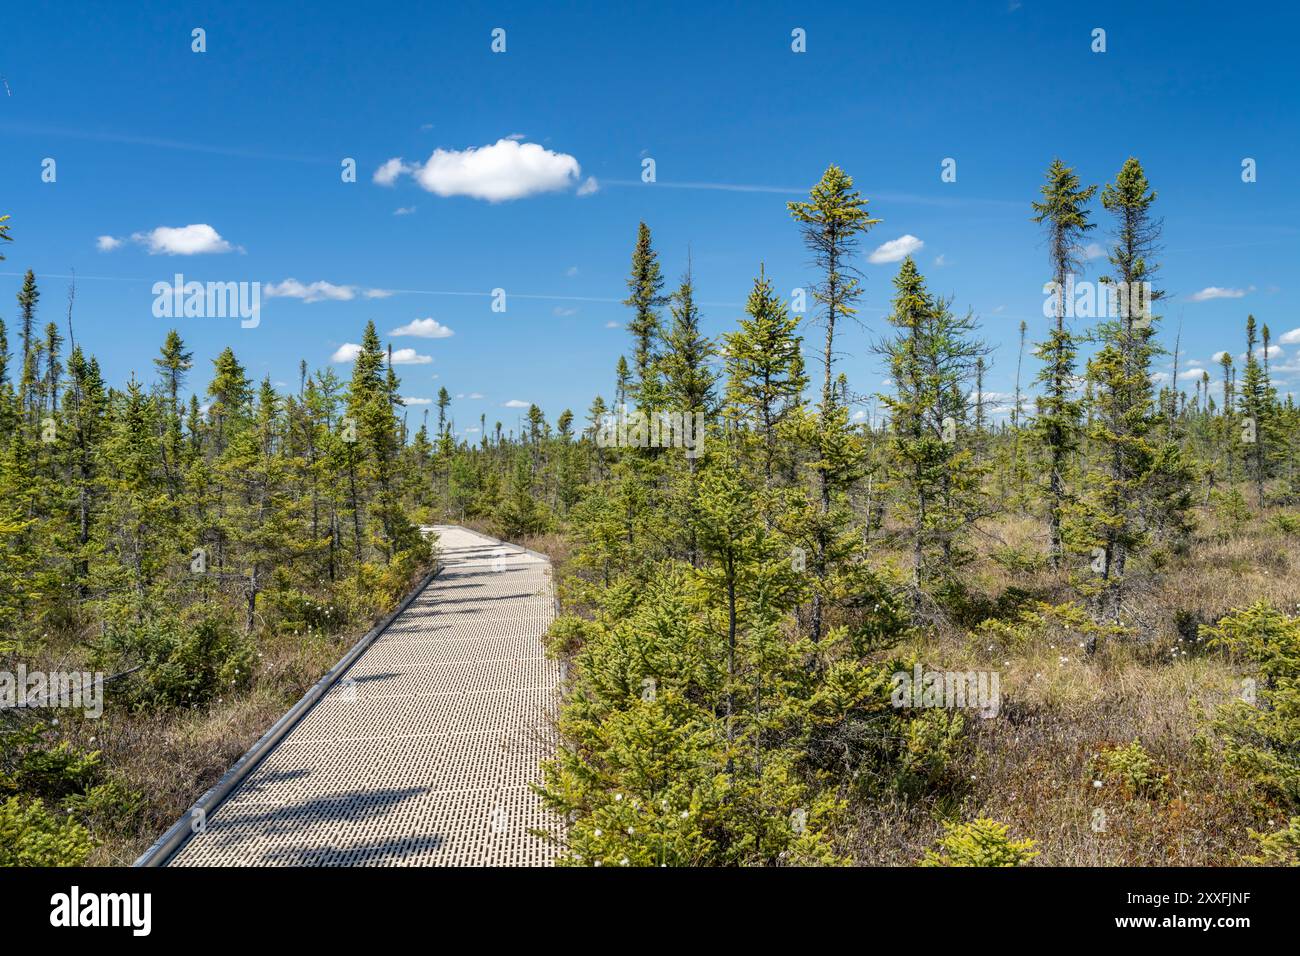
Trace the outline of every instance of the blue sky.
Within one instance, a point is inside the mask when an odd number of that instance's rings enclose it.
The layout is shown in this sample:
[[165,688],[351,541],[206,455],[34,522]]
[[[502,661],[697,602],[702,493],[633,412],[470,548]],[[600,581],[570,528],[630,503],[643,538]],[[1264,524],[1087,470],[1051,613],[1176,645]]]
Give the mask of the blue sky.
[[[35,4],[10,0],[0,12],[0,214],[9,213],[14,238],[0,267],[0,315],[13,330],[21,271],[44,275],[41,321],[62,320],[69,271],[77,272],[76,334],[118,385],[134,370],[146,378],[167,328],[174,325],[197,353],[191,388],[203,390],[216,352],[230,344],[254,376],[296,385],[298,359],[321,368],[372,319],[392,344],[431,361],[399,367],[406,397],[430,399],[447,386],[458,428],[519,420],[509,401],[537,402],[551,418],[568,406],[581,416],[597,391],[610,398],[614,364],[627,347],[625,281],[638,220],[648,221],[671,285],[692,256],[707,332],[731,330],[761,262],[783,293],[815,278],[784,203],[805,193],[831,161],[847,169],[882,222],[863,240],[864,324],[843,335],[841,365],[858,393],[878,391],[884,375],[869,343],[881,333],[896,262],[870,263],[868,253],[908,235],[922,242],[914,255],[933,288],[977,312],[995,351],[988,389],[1010,392],[1019,320],[1041,338],[1046,253],[1029,211],[1047,165],[1058,154],[1089,183],[1110,180],[1129,154],[1142,159],[1165,219],[1165,341],[1181,321],[1186,360],[1211,368],[1217,350],[1243,351],[1247,311],[1280,335],[1300,327],[1295,268],[1300,247],[1295,39],[1300,17],[1288,7],[1094,3],[790,4],[469,4],[245,3]],[[236,318],[155,319],[151,285],[180,271],[188,280],[329,283],[335,299],[264,298],[260,326],[242,330]],[[1300,330],[1273,360],[1286,387],[1300,386]],[[387,335],[420,318],[452,330],[443,339]],[[206,252],[182,256],[164,230],[189,226]],[[403,173],[385,187],[372,179],[384,162],[400,156]],[[529,194],[496,203],[480,197],[489,183]],[[493,153],[429,160],[437,149],[456,153],[507,141]],[[940,182],[943,158],[957,159],[957,182]],[[642,158],[655,159],[657,183],[641,184]],[[342,158],[357,160],[357,182],[341,182]],[[491,312],[491,289],[506,289],[507,312]],[[791,52],[792,29],[806,30],[807,53]],[[1093,27],[1106,29],[1106,53],[1091,52]],[[1244,157],[1257,160],[1257,182],[1241,182]],[[493,54],[491,30],[506,29],[506,53]],[[191,52],[193,28],[206,30],[206,53]],[[56,159],[57,181],[41,182],[44,158]],[[100,235],[121,240],[111,252],[96,247]]]

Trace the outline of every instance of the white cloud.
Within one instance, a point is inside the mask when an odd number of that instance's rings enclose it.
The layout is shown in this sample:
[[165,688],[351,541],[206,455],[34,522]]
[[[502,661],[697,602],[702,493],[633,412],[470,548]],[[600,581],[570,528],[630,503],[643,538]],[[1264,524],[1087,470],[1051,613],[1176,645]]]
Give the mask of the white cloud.
[[97,237],[96,244],[98,250],[102,252],[112,251],[123,245],[123,240],[109,235],[102,235]]
[[594,176],[589,176],[577,189],[576,194],[580,197],[591,195],[599,191],[599,184],[597,180]]
[[617,329],[623,327],[619,322],[611,320],[605,323],[605,328],[610,329]]
[[478,392],[471,392],[467,397],[472,400],[482,400],[485,396]]
[[898,262],[924,247],[924,242],[915,236],[908,234],[896,239],[885,242],[869,255],[868,261],[874,264],[880,264]]
[[553,314],[558,317],[566,317],[576,315],[578,311],[576,308],[571,308],[557,306],[553,308]]
[[946,258],[944,254],[939,254],[934,261],[935,267],[942,267],[947,265]]
[[402,401],[407,405],[428,405],[432,404],[432,399],[425,397],[416,397],[402,396]]
[[388,335],[393,336],[407,336],[434,339],[450,337],[455,334],[453,330],[432,318],[414,319],[407,324],[392,330]]
[[331,357],[331,361],[335,363],[345,363],[355,361],[361,351],[361,345],[356,343],[344,343],[335,351]]
[[415,206],[409,206],[405,207],[400,207],[393,211],[393,216],[403,216],[413,214],[416,208]]
[[579,273],[579,268],[575,265],[576,266],[571,266],[566,270],[565,275],[569,277],[576,277]]
[[268,283],[262,287],[262,293],[268,298],[290,298],[299,299],[306,303],[325,301],[351,301],[355,296],[357,291],[354,286],[341,286],[324,281],[320,281],[304,284],[293,278],[289,278],[280,283]]
[[1254,290],[1254,285],[1244,289],[1209,286],[1189,296],[1190,301],[1198,302],[1224,298],[1236,299],[1241,298]]
[[[375,181],[389,186],[402,172],[411,175],[422,188],[439,196],[467,196],[494,202],[514,200],[538,193],[568,189],[580,180],[581,168],[574,156],[549,150],[537,144],[504,138],[491,145],[463,150],[436,149],[425,163],[405,165],[400,159],[390,159],[375,172]],[[579,190],[594,191],[594,180],[589,179]]]
[[1104,257],[1106,254],[1105,250],[1097,243],[1093,242],[1088,244],[1081,250],[1081,254],[1084,260],[1092,260]]
[[1226,350],[1222,350],[1215,353],[1211,356],[1211,360],[1216,363],[1220,363],[1228,353]]
[[1278,340],[1282,344],[1288,345],[1295,344],[1300,344],[1300,328],[1296,328],[1283,334]]
[[378,167],[372,177],[374,183],[385,186],[392,186],[401,174],[409,171],[400,158],[391,158]]
[[393,365],[421,365],[431,363],[433,360],[431,356],[418,354],[414,348],[402,348],[392,350],[391,360]]
[[227,253],[236,248],[220,236],[214,228],[207,224],[192,224],[182,227],[172,227],[160,226],[147,233],[133,233],[132,240],[147,246],[150,254],[185,255]]
[[511,408],[529,408],[530,403],[516,399],[512,399],[502,403],[502,407]]
[[[1283,351],[1279,345],[1270,345],[1267,351],[1267,357],[1271,359],[1282,356]],[[1256,349],[1255,353],[1258,358],[1263,358],[1266,350],[1261,346]]]
[[360,293],[369,299],[386,298],[392,295],[391,291],[379,289],[362,289],[353,285],[339,285],[325,281],[316,281],[309,284],[302,283],[294,278],[289,278],[280,283],[267,283],[262,286],[262,293],[269,298],[292,298],[301,300],[306,303],[325,301],[351,301]]

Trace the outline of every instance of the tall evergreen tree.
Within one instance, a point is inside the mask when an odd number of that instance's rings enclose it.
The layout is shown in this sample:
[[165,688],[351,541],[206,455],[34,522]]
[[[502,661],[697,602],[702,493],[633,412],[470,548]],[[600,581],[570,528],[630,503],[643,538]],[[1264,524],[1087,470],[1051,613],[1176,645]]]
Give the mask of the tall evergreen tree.
[[662,293],[663,281],[657,254],[653,248],[650,229],[645,222],[640,222],[632,260],[631,272],[627,282],[629,295],[624,304],[632,308],[635,314],[628,327],[633,337],[633,368],[635,377],[628,390],[628,397],[642,410],[648,413],[658,409],[663,401],[658,364],[660,338],[662,333],[658,311],[665,301]]
[[[853,187],[853,179],[832,163],[811,191],[809,202],[787,202],[791,217],[799,223],[804,242],[822,276],[812,290],[814,299],[819,303],[826,330],[823,354],[824,374],[820,414],[820,433],[816,436],[820,515],[826,519],[831,509],[833,468],[829,461],[835,447],[843,444],[842,423],[847,424],[847,413],[837,404],[832,386],[835,331],[839,320],[854,317],[861,294],[859,273],[853,261],[861,237],[880,221],[870,217],[865,199]],[[823,582],[828,574],[828,529],[818,528],[815,538],[814,571]],[[819,639],[822,631],[822,595],[814,594],[810,624],[813,640]]]
[[1082,240],[1095,226],[1090,219],[1087,207],[1096,191],[1096,186],[1082,187],[1074,171],[1055,158],[1047,170],[1041,202],[1033,202],[1034,221],[1044,225],[1049,250],[1054,304],[1054,325],[1035,353],[1044,364],[1038,381],[1046,386],[1046,393],[1039,397],[1036,427],[1047,451],[1049,491],[1049,557],[1054,567],[1059,567],[1063,556],[1062,518],[1067,496],[1066,473],[1072,455],[1078,447],[1080,403],[1072,397],[1077,349],[1072,333],[1066,324],[1066,281],[1081,268]]

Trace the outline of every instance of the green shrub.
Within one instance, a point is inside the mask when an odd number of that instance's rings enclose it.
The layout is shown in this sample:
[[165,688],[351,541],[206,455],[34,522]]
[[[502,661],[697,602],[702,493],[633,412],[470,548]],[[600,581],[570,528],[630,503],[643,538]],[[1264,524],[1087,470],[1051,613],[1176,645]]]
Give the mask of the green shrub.
[[1226,761],[1253,781],[1270,799],[1282,801],[1293,811],[1300,808],[1300,675],[1300,618],[1289,616],[1263,601],[1223,617],[1215,627],[1202,627],[1201,632],[1213,648],[1222,648],[1254,665],[1255,674],[1244,687],[1243,699],[1220,706],[1211,725],[1223,743]]
[[1293,535],[1300,534],[1300,516],[1294,514],[1284,513],[1278,513],[1270,518],[1269,523],[1275,530],[1284,535]]
[[11,797],[0,804],[0,867],[31,866],[82,866],[93,847],[89,834],[85,828],[70,817],[51,814],[39,799],[25,802],[16,797]]
[[139,817],[145,805],[142,794],[129,789],[117,781],[110,781],[92,787],[84,792],[71,795],[62,802],[62,808],[84,823],[91,832],[97,834],[106,830],[121,831]]
[[1096,759],[1096,770],[1102,780],[1118,785],[1127,796],[1154,799],[1162,798],[1168,792],[1169,776],[1162,773],[1154,760],[1136,738],[1132,743],[1123,747],[1114,747],[1103,750]]
[[932,791],[949,787],[955,782],[955,768],[965,748],[965,719],[963,715],[943,709],[928,709],[903,725],[904,744],[898,763],[898,785],[903,792]]
[[1211,493],[1211,499],[1217,517],[1230,534],[1240,532],[1251,518],[1252,514],[1244,496],[1238,488],[1234,487],[1226,490],[1216,490]]
[[331,600],[321,600],[294,588],[269,592],[265,595],[270,616],[280,632],[301,635],[311,634],[330,635],[344,629],[348,623],[342,610],[335,607]]
[[588,632],[594,626],[584,619],[573,615],[561,615],[554,619],[545,636],[545,642],[549,652],[555,657],[562,657],[576,652],[584,643]]
[[1250,836],[1260,844],[1260,855],[1245,858],[1245,862],[1256,865],[1300,867],[1300,817],[1292,817],[1286,828],[1267,834],[1249,831]]
[[946,833],[935,848],[928,851],[919,865],[927,867],[1007,867],[1024,865],[1040,854],[1035,848],[1036,841],[1029,839],[1014,841],[1009,838],[1009,826],[986,818],[981,818],[969,823],[945,823]]
[[100,772],[98,752],[76,753],[66,740],[50,745],[47,726],[37,721],[0,729],[0,792],[17,793],[58,802],[72,794],[81,793],[98,781]]
[[135,684],[134,703],[155,706],[202,706],[215,698],[247,687],[251,679],[256,652],[253,642],[227,616],[207,612],[191,622],[170,617],[151,617],[116,630],[111,643],[126,660],[140,661],[144,665]]

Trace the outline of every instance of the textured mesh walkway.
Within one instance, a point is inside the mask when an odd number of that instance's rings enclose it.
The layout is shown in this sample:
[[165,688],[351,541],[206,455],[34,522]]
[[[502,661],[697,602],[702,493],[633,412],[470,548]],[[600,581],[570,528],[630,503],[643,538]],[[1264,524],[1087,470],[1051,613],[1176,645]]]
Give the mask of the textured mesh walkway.
[[556,851],[528,831],[554,825],[527,784],[539,780],[538,763],[555,749],[549,720],[555,705],[560,667],[545,658],[541,638],[554,615],[550,566],[545,560],[455,526],[438,526],[444,569],[208,818],[205,831],[191,837],[171,859],[172,865],[548,865]]

